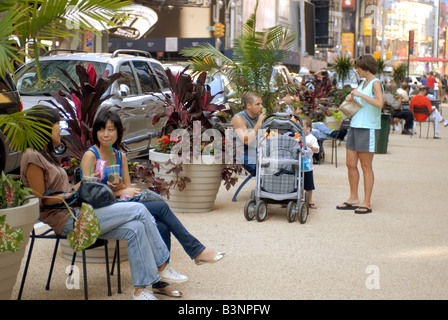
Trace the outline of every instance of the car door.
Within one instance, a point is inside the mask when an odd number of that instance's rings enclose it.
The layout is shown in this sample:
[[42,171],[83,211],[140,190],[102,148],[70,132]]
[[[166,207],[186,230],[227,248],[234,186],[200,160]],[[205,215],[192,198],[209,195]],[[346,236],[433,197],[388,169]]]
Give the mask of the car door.
[[[146,62],[137,60],[133,61],[123,61],[119,66],[117,70],[123,74],[123,77],[117,80],[119,90],[121,99],[119,113],[123,121],[124,133],[123,141],[129,150],[127,153],[129,158],[139,157],[148,154],[151,138],[148,134],[160,134],[161,129],[155,127],[152,123],[152,117],[147,116],[148,106],[157,105],[161,106],[164,104],[158,99],[152,99],[151,93],[161,92],[158,83]],[[143,103],[149,99],[150,103]]]

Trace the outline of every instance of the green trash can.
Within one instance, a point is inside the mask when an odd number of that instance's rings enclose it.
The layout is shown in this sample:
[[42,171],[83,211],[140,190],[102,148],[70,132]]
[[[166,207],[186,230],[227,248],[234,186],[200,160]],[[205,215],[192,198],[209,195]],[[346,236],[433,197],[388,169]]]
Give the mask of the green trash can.
[[390,114],[386,114],[384,112],[381,116],[381,127],[378,140],[377,145],[376,153],[383,154],[387,153],[388,142],[390,130],[391,118]]

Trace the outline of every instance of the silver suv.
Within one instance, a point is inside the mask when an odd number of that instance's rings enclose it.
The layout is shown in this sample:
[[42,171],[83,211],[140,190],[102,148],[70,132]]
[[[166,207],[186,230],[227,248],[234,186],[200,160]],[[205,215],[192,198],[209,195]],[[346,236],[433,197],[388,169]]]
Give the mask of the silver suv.
[[[51,51],[40,58],[40,64],[42,83],[42,89],[40,89],[34,60],[16,71],[16,76],[18,90],[22,98],[23,108],[27,109],[39,104],[45,104],[45,100],[51,100],[50,92],[56,92],[65,88],[59,83],[63,81],[68,88],[73,86],[58,68],[65,69],[74,80],[78,81],[76,74],[76,66],[81,65],[87,69],[88,64],[92,63],[98,77],[102,75],[104,71],[109,70],[109,75],[120,72],[125,75],[112,84],[105,95],[114,94],[111,98],[103,102],[102,106],[115,106],[123,121],[124,131],[123,141],[128,149],[127,154],[128,158],[135,158],[147,155],[150,147],[150,143],[160,135],[165,125],[165,121],[158,121],[155,125],[152,123],[153,117],[147,117],[146,113],[149,108],[155,106],[163,106],[163,93],[169,93],[169,88],[157,74],[165,74],[164,68],[161,63],[154,59],[150,58],[150,54],[143,50],[117,50],[112,53],[89,53],[74,51],[67,52],[56,50],[55,54]],[[62,130],[63,142],[72,138],[67,130]],[[65,155],[66,149],[62,148],[59,155]],[[141,103],[146,100],[145,106]]]

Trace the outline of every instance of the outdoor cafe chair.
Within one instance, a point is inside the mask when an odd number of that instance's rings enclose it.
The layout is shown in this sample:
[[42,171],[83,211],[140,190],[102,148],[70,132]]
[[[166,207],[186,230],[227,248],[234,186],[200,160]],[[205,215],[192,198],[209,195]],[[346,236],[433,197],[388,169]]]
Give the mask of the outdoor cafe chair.
[[[48,277],[45,289],[50,290],[50,284],[55,262],[58,247],[61,239],[65,239],[67,237],[56,234],[53,229],[50,228],[38,234],[37,235],[34,227],[33,229],[30,236],[30,244],[20,286],[18,297],[17,299],[20,300],[22,295],[25,282],[34,245],[36,239],[40,239],[55,240],[55,244]],[[87,270],[86,256],[85,251],[94,248],[104,246],[105,252],[105,260],[107,280],[107,290],[108,296],[112,296],[111,287],[110,276],[113,272],[115,261],[117,261],[117,271],[118,293],[121,293],[120,261],[119,250],[119,240],[117,240],[112,268],[112,272],[110,274],[109,272],[108,243],[107,239],[97,239],[97,241],[90,247],[82,251],[82,257],[84,292],[85,300],[88,300]],[[71,266],[74,266],[77,253],[74,251],[72,258]],[[70,281],[73,271],[71,270],[67,281]]]

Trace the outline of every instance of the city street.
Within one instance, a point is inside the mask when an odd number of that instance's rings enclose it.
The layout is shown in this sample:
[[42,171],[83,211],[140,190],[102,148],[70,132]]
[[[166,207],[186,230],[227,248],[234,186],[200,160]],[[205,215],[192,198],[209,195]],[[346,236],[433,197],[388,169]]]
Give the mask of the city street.
[[[422,138],[417,134],[412,137],[391,131],[387,154],[376,154],[373,161],[375,176],[371,214],[359,215],[351,211],[336,210],[336,206],[348,199],[347,170],[345,166],[345,143],[338,147],[338,167],[331,163],[331,146],[325,143],[326,161],[320,165],[315,165],[314,174],[316,189],[312,196],[317,209],[311,210],[306,224],[288,223],[285,209],[277,205],[268,205],[268,216],[265,222],[246,221],[243,214],[244,205],[254,187],[254,178],[249,182],[238,196],[238,202],[231,202],[236,186],[228,191],[221,187],[213,211],[206,213],[179,213],[178,217],[190,232],[208,247],[228,253],[218,264],[196,266],[173,237],[171,266],[180,273],[187,275],[191,279],[187,283],[173,286],[183,292],[183,300],[277,300],[352,299],[370,300],[411,299],[448,299],[448,210],[447,206],[448,148],[448,128],[440,124],[440,139],[433,139],[431,123],[430,138],[426,139],[427,122],[422,127]],[[53,247],[53,242],[37,239],[22,300],[84,300],[82,281],[79,289],[68,290],[65,286],[65,271],[70,262],[58,255],[50,291],[44,290]],[[112,278],[112,297],[107,297],[105,269],[103,264],[88,264],[89,299],[106,299],[130,300],[133,292],[129,264],[124,260],[121,270],[123,294],[117,294],[116,277]],[[22,271],[12,294],[17,297]],[[166,296],[156,295],[160,300],[175,300]],[[448,115],[448,104],[444,104],[443,115]],[[360,185],[361,199],[363,189]]]

